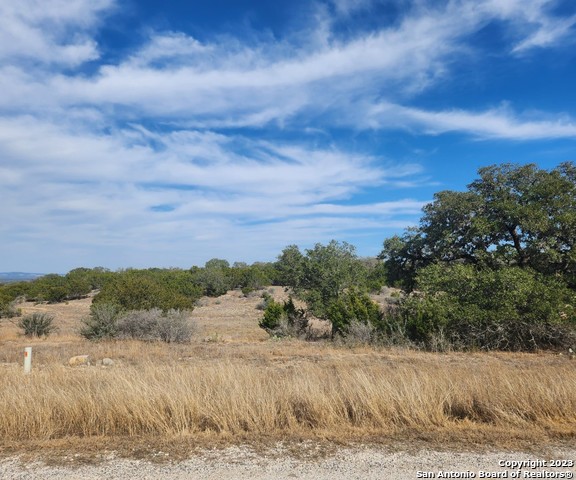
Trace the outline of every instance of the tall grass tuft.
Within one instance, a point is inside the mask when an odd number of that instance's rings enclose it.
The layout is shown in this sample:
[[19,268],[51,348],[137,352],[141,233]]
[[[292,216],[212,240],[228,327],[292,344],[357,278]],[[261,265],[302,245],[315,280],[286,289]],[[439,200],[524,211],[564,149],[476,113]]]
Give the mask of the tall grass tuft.
[[57,365],[36,372],[23,382],[20,370],[0,369],[0,436],[7,440],[48,439],[76,436],[194,435],[203,432],[238,435],[278,435],[283,437],[315,432],[342,438],[352,435],[392,434],[409,429],[455,431],[464,425],[489,428],[554,433],[576,431],[576,377],[571,363],[536,367],[504,366],[497,371],[487,366],[420,365],[394,364],[370,361],[364,363],[321,365],[303,361],[297,368],[285,368],[274,364],[262,365],[236,359],[225,359],[204,363],[177,363],[158,365],[150,362],[117,368],[76,370]]

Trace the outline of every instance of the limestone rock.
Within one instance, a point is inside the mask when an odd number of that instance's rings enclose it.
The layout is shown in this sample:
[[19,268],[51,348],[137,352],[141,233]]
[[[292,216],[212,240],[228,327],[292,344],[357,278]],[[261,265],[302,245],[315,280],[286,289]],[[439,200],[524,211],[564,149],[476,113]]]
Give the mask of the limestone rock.
[[79,355],[70,358],[68,364],[73,367],[80,366],[87,366],[91,365],[91,360],[89,355]]
[[112,359],[108,358],[104,358],[102,361],[102,366],[109,367],[114,366],[114,362]]

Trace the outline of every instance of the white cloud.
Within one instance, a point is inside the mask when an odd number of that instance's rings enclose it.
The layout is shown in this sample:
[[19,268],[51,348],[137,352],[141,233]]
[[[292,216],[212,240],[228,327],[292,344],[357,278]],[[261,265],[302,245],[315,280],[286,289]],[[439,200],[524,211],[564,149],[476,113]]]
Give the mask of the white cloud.
[[[386,97],[391,103],[410,98],[449,76],[449,63],[455,54],[471,55],[466,46],[466,38],[492,21],[503,21],[513,24],[513,31],[523,33],[516,49],[524,51],[537,44],[544,44],[536,37],[559,38],[556,34],[560,21],[547,14],[545,8],[550,2],[535,0],[531,2],[486,0],[479,2],[450,2],[447,6],[435,9],[415,6],[399,23],[368,34],[362,33],[345,41],[334,39],[322,44],[302,42],[294,46],[287,40],[248,46],[227,38],[203,43],[181,32],[151,33],[149,42],[117,64],[103,65],[95,76],[79,76],[58,74],[34,76],[13,67],[0,71],[0,83],[9,93],[0,102],[10,108],[68,108],[80,105],[91,105],[100,109],[112,109],[115,117],[144,115],[173,120],[192,127],[216,128],[253,126],[260,127],[276,123],[298,122],[301,115],[327,115],[323,120],[341,119],[343,111],[351,118],[364,116],[376,97]],[[60,45],[77,52],[83,45]],[[87,13],[84,24],[96,21]],[[571,20],[562,20],[566,31]],[[96,7],[103,9],[107,2],[101,1]]]
[[212,47],[202,45],[199,41],[181,32],[169,32],[157,34],[153,32],[149,42],[128,60],[129,63],[133,63],[136,67],[141,66],[146,66],[155,63],[165,66],[171,62],[177,63],[177,65],[194,63],[202,60],[205,55],[209,55],[212,51]]
[[482,112],[473,112],[460,110],[432,111],[389,104],[381,104],[373,107],[368,121],[381,128],[405,128],[422,130],[428,134],[435,135],[448,132],[459,132],[473,135],[480,138],[493,138],[515,140],[530,140],[564,138],[576,138],[576,121],[568,117],[551,119],[529,119],[516,114],[506,107],[492,109]]
[[44,64],[55,64],[69,66],[77,66],[84,62],[98,58],[97,44],[87,33],[100,21],[100,15],[113,6],[113,0],[27,0],[25,1],[6,1],[0,3],[0,61],[4,62],[21,60]]
[[[551,47],[563,41],[573,33],[576,22],[576,15],[567,18],[559,19],[553,19],[545,18],[539,22],[539,25],[536,31],[518,43],[512,50],[515,53],[523,53],[531,48],[540,47]],[[574,44],[573,38],[569,43]]]
[[[286,145],[199,131],[172,131],[161,134],[137,127],[97,134],[73,122],[46,121],[29,116],[0,120],[0,189],[3,201],[3,214],[10,220],[0,225],[4,238],[19,238],[11,248],[20,251],[39,241],[47,245],[83,245],[86,252],[101,248],[121,248],[129,244],[135,245],[133,252],[142,251],[140,244],[145,238],[152,252],[167,241],[186,251],[186,241],[201,242],[205,251],[256,231],[268,240],[282,231],[287,237],[267,249],[280,249],[288,239],[321,237],[344,230],[370,230],[397,223],[398,216],[411,217],[417,214],[422,202],[407,200],[350,206],[340,202],[349,198],[359,189],[398,180],[418,172],[417,166],[383,168],[376,165],[376,159],[344,152],[334,148],[322,149],[290,144]],[[157,206],[169,206],[168,211],[154,211]]]
[[[433,5],[428,2],[397,2],[407,7],[394,23],[368,31],[352,27],[345,37],[339,36],[329,12],[337,12],[338,21],[371,11],[371,0],[331,0],[332,8],[318,8],[314,23],[297,37],[258,37],[244,43],[241,38],[224,37],[199,39],[180,31],[150,32],[147,41],[114,63],[96,65],[88,72],[74,69],[101,57],[94,33],[106,15],[119,6],[112,0],[25,0],[0,2],[0,192],[4,212],[10,221],[0,224],[3,240],[15,256],[25,256],[40,240],[62,257],[71,250],[79,260],[97,254],[102,258],[130,261],[141,255],[153,255],[175,265],[179,254],[191,248],[208,258],[221,248],[246,261],[247,250],[269,257],[287,243],[309,243],[356,232],[379,232],[412,223],[424,202],[399,192],[401,200],[387,201],[377,198],[359,202],[356,196],[368,189],[412,188],[422,185],[421,170],[410,157],[402,164],[369,152],[369,147],[344,146],[328,134],[317,144],[319,132],[336,128],[383,131],[400,128],[430,135],[456,131],[479,138],[525,140],[576,137],[576,122],[568,116],[517,114],[512,106],[468,111],[450,106],[433,110],[419,107],[420,94],[449,79],[457,59],[481,54],[470,45],[470,37],[495,21],[507,29],[510,49],[498,54],[530,54],[535,47],[553,47],[571,39],[575,18],[555,18],[545,0],[456,0]],[[256,138],[260,132],[273,132],[264,140]]]

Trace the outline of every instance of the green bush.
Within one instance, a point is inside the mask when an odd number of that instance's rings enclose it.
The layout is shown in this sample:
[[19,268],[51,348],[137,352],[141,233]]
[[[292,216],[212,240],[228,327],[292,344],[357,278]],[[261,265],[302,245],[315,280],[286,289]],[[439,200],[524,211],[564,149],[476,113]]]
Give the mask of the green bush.
[[118,329],[117,322],[119,314],[119,309],[117,305],[104,303],[98,303],[91,306],[90,315],[82,320],[83,324],[80,334],[85,338],[92,340],[98,340],[115,338],[118,334]]
[[477,269],[470,265],[455,265],[435,264],[422,269],[417,276],[416,291],[403,300],[399,308],[399,318],[406,323],[408,336],[413,340],[429,346],[443,336],[449,344],[458,348],[476,348],[490,350],[533,350],[545,348],[566,348],[576,341],[576,316],[574,311],[575,295],[561,280],[541,275],[528,268],[508,267],[496,270],[486,269]]
[[43,301],[51,303],[58,303],[66,300],[69,292],[66,278],[57,274],[49,274],[32,281],[30,287],[29,292],[31,299],[38,301]]
[[345,292],[336,300],[331,303],[328,309],[326,317],[332,324],[332,336],[348,334],[351,325],[357,323],[369,325],[375,330],[381,329],[383,325],[383,316],[378,305],[370,299],[367,294],[352,289]]
[[273,300],[267,303],[265,308],[263,317],[259,323],[259,326],[264,329],[270,333],[274,332],[275,330],[279,328],[282,317],[285,312],[282,304]]
[[4,291],[0,288],[0,318],[10,318],[18,316],[22,313],[19,308],[17,308],[18,299],[9,293]]
[[23,331],[25,336],[32,337],[38,337],[47,336],[55,330],[55,327],[53,326],[54,316],[46,313],[37,312],[26,316],[25,316],[19,320],[18,325]]
[[260,327],[267,331],[271,336],[284,337],[290,336],[295,337],[302,337],[307,335],[308,331],[308,320],[304,310],[296,308],[291,296],[288,301],[281,303],[276,302],[272,299],[269,300],[265,309],[263,317],[259,324]]
[[93,299],[94,304],[104,303],[116,305],[122,311],[139,310],[148,310],[156,308],[166,311],[172,309],[193,310],[195,300],[200,296],[193,294],[198,292],[197,288],[192,285],[192,279],[188,277],[188,283],[185,276],[190,274],[183,272],[142,271],[128,271],[116,274],[113,279],[105,283],[100,291]]

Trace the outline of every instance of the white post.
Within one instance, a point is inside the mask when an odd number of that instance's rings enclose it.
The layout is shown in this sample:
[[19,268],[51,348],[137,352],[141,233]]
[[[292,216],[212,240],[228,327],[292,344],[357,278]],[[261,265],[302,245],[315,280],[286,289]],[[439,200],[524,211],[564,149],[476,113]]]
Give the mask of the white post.
[[24,356],[24,373],[27,374],[31,373],[32,361],[32,347],[25,347]]

